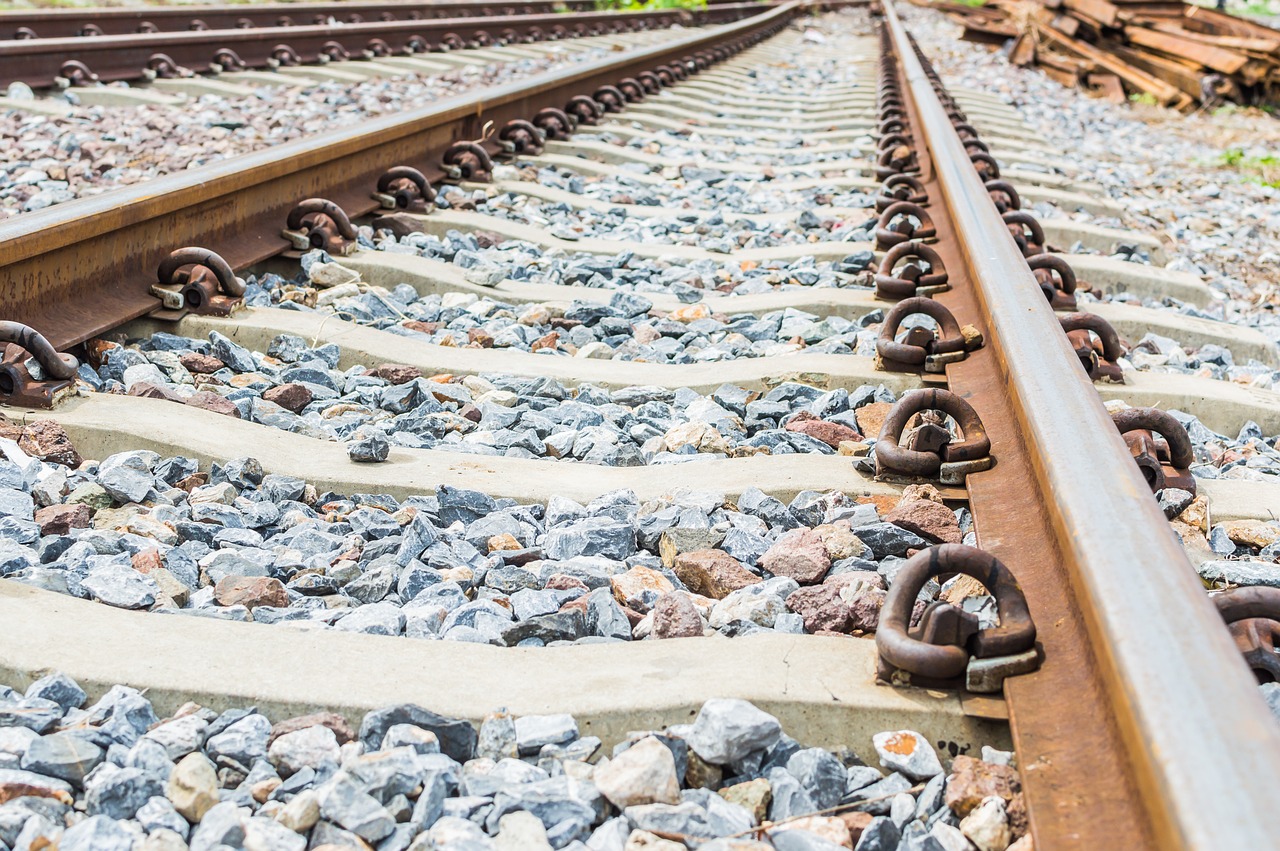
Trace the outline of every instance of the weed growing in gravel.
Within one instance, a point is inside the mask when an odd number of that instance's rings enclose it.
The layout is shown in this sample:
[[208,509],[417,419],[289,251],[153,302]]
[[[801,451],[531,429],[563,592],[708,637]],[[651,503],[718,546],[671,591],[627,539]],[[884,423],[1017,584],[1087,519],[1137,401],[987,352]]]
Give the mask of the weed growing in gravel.
[[1280,157],[1274,154],[1265,154],[1260,156],[1250,155],[1242,148],[1229,148],[1220,155],[1219,164],[1232,168],[1243,173],[1252,181],[1275,188],[1280,188]]

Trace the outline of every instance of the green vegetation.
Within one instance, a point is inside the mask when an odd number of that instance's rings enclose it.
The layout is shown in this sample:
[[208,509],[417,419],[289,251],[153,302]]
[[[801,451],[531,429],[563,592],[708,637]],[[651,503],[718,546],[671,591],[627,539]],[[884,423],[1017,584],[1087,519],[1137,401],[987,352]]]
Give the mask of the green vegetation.
[[1267,154],[1260,156],[1249,156],[1242,148],[1229,148],[1219,156],[1218,164],[1244,173],[1250,181],[1275,188],[1280,188],[1280,156],[1273,154]]
[[600,11],[621,11],[630,12],[675,9],[702,10],[706,8],[708,0],[595,0],[595,8]]
[[1154,95],[1150,93],[1145,92],[1141,93],[1133,93],[1128,96],[1131,103],[1149,106],[1157,106],[1158,102]]
[[986,5],[987,0],[954,0],[952,1],[969,7],[981,7]]

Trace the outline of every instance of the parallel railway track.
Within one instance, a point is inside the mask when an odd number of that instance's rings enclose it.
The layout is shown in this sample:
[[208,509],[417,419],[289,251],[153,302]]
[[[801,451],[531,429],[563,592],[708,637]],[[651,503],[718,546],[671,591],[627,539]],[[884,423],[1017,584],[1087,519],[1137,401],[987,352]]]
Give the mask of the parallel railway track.
[[[0,222],[3,316],[36,328],[60,352],[124,329],[135,339],[162,330],[194,339],[218,333],[262,353],[283,333],[341,346],[343,367],[396,361],[429,374],[541,377],[614,390],[646,384],[707,394],[728,380],[762,393],[789,377],[847,391],[878,382],[959,424],[940,440],[939,417],[908,436],[908,408],[862,459],[813,452],[628,469],[395,448],[387,465],[352,465],[337,445],[161,401],[97,394],[11,415],[59,420],[87,457],[141,448],[221,463],[253,446],[268,471],[310,479],[320,491],[389,493],[399,500],[446,484],[531,503],[563,496],[586,503],[617,488],[631,488],[643,503],[682,488],[715,488],[736,503],[755,486],[787,503],[802,492],[836,490],[874,502],[899,499],[905,482],[933,479],[950,505],[967,507],[981,556],[934,548],[935,561],[911,559],[914,584],[892,580],[876,642],[883,685],[874,685],[872,642],[824,636],[687,639],[601,647],[506,649],[322,634],[295,636],[282,629],[125,613],[0,581],[0,610],[24,638],[0,649],[0,670],[21,678],[62,667],[93,688],[129,681],[175,707],[192,692],[221,706],[248,699],[279,715],[318,707],[350,712],[409,699],[472,719],[500,703],[518,712],[575,712],[608,740],[637,725],[676,720],[706,697],[743,696],[793,720],[824,745],[864,742],[879,717],[933,728],[964,750],[1006,735],[1016,748],[1035,848],[1265,848],[1280,829],[1272,799],[1280,779],[1280,731],[1257,692],[1254,677],[1151,493],[1153,479],[1186,473],[1175,429],[1145,443],[1123,440],[1103,401],[1192,409],[1219,431],[1242,419],[1280,423],[1280,401],[1271,394],[1127,373],[1127,383],[1093,384],[1080,361],[1097,368],[1105,336],[1068,339],[1060,322],[1077,274],[1099,288],[1196,296],[1198,282],[1159,268],[1039,250],[1035,242],[1114,241],[1124,234],[1046,221],[1049,240],[1017,209],[1019,196],[1088,201],[1064,176],[1016,168],[1053,157],[1022,134],[1009,110],[981,92],[945,92],[890,5],[882,10],[879,64],[864,55],[865,82],[805,93],[758,90],[757,70],[784,63],[798,35],[776,36],[804,10],[790,3],[733,23],[703,28],[610,58],[342,131]],[[505,280],[480,284],[444,262],[356,248],[350,221],[424,210],[415,225],[440,241],[453,232],[536,244],[551,252],[720,261],[732,288],[739,270],[807,255],[824,264],[857,249],[875,250],[877,291],[842,285],[703,297],[709,316],[787,309],[858,320],[918,295],[951,343],[911,330],[878,353],[899,371],[877,372],[865,356],[802,354],[701,364],[604,361],[435,345],[320,313],[251,308],[225,314],[241,293],[207,254],[180,255],[168,267],[204,266],[204,284],[156,278],[171,250],[198,245],[236,271],[294,270],[302,246],[321,247],[369,284],[411,284],[419,295],[522,306],[614,304],[613,287]],[[631,182],[674,205],[701,168],[745,171],[784,195],[816,187],[878,194],[876,245],[822,240],[709,253],[700,246],[575,237],[456,203],[431,211],[426,184],[454,202],[474,192],[540,198],[590,218],[618,209],[637,221],[661,211],[541,184],[528,166]],[[1002,623],[986,629],[946,606],[929,609],[932,648],[904,629],[916,593],[929,577],[971,571],[996,596]],[[1212,323],[1181,324],[1156,310],[1101,303],[1088,307],[1130,337],[1152,328],[1245,346],[1249,339]],[[1217,517],[1265,518],[1277,503],[1274,486],[1200,480],[1197,488]],[[21,369],[8,373],[15,404],[65,394],[58,381],[24,384]],[[181,663],[212,642],[231,651],[197,672]],[[651,292],[653,314],[675,316],[693,302]],[[145,634],[160,658],[137,659],[122,649]],[[692,228],[727,215],[693,207],[679,210]],[[81,661],[79,647],[99,643],[121,650]],[[799,212],[783,206],[750,216],[781,221]],[[422,670],[444,671],[436,689],[413,679]],[[295,662],[296,674],[277,682],[278,658]],[[329,682],[324,672],[345,663],[360,669]],[[844,48],[809,44],[802,49],[834,57]],[[640,147],[608,143],[633,137],[660,140]],[[847,210],[845,221],[863,221],[872,211]],[[571,135],[561,108],[582,120]],[[939,372],[910,368],[927,357]]]

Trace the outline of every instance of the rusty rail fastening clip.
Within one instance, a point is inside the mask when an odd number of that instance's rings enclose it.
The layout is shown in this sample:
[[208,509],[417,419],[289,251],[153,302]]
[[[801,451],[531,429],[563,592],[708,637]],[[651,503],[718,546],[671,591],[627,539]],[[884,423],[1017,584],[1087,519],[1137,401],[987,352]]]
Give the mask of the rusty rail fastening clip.
[[[963,398],[948,390],[929,388],[908,391],[894,404],[884,422],[874,448],[876,476],[894,475],[937,480],[945,484],[963,485],[967,474],[990,469],[995,461],[990,455],[991,443],[975,410]],[[963,437],[957,441],[946,423],[947,416],[954,420]],[[918,414],[920,423],[908,431],[907,426]]]
[[[889,299],[900,299],[920,295],[930,295],[950,289],[948,275],[939,254],[932,246],[917,241],[899,242],[885,253],[875,277],[876,293],[878,297]],[[898,264],[905,262],[904,266],[898,269]],[[913,260],[920,262],[906,262]]]
[[1038,220],[1025,211],[1019,210],[1009,210],[1002,213],[1002,218],[1007,226],[1008,230],[1024,257],[1028,257],[1040,254],[1045,251],[1045,237],[1043,229]]
[[491,178],[493,165],[489,153],[479,143],[471,141],[454,141],[442,156],[442,167],[448,177],[454,180],[466,180],[478,182],[488,182]]
[[422,214],[433,208],[436,194],[426,177],[417,169],[407,166],[398,166],[387,170],[379,177],[373,197],[385,209]]
[[1074,294],[1077,288],[1077,282],[1074,271],[1061,255],[1042,253],[1027,258],[1027,263],[1053,310],[1063,310],[1074,311],[1078,305]]
[[1002,215],[1012,211],[1017,211],[1021,209],[1021,199],[1015,188],[1008,181],[997,179],[986,181],[984,185],[996,208]]
[[875,232],[876,245],[879,250],[885,250],[902,243],[936,238],[936,228],[928,212],[920,205],[907,201],[900,201],[889,206],[881,212]]
[[1261,586],[1235,588],[1211,595],[1247,665],[1252,669],[1259,683],[1280,682],[1280,658],[1275,645],[1280,638],[1280,588]]
[[305,252],[314,249],[322,249],[334,256],[342,256],[350,253],[356,246],[357,232],[343,209],[332,202],[324,199],[313,198],[302,201],[290,211],[282,236],[291,242],[296,250]]
[[603,113],[601,105],[593,99],[584,95],[578,95],[571,98],[566,104],[564,111],[575,119],[579,125],[591,126],[596,124]]
[[160,298],[166,309],[187,310],[206,315],[230,315],[241,303],[246,289],[244,281],[236,276],[228,263],[218,254],[200,247],[184,247],[171,252],[160,264],[157,270],[157,284],[152,286],[151,293]]
[[881,185],[879,194],[875,197],[875,209],[877,213],[882,213],[894,204],[901,202],[909,202],[922,207],[928,205],[928,196],[923,184],[918,177],[907,174],[895,174],[886,179]]
[[510,154],[523,154],[534,156],[542,153],[546,138],[542,131],[530,121],[523,119],[514,119],[507,122],[497,135],[497,142],[504,152]]
[[[900,566],[884,602],[876,632],[876,645],[880,658],[878,678],[895,685],[967,689],[974,693],[999,693],[1007,677],[1037,670],[1044,657],[1036,641],[1036,629],[1023,592],[1011,571],[993,556],[977,548],[959,544],[941,544],[917,553]],[[994,598],[1000,625],[981,629],[976,616],[944,601],[930,602],[915,628],[907,630],[916,599],[930,578],[959,572],[982,583]]]
[[574,120],[563,110],[553,107],[547,107],[537,111],[531,122],[542,131],[546,140],[565,140],[569,138],[575,126]]
[[50,408],[72,389],[79,362],[73,355],[58,353],[43,335],[25,324],[9,321],[0,321],[0,399],[7,403],[28,407]]
[[223,47],[215,50],[210,67],[215,74],[224,71],[234,72],[248,69],[247,65],[235,51],[229,48]]
[[[963,360],[968,353],[983,346],[983,335],[973,326],[960,326],[951,311],[939,302],[929,298],[916,296],[903,299],[893,306],[883,320],[876,344],[875,368],[886,371],[943,373],[947,364]],[[938,326],[936,330],[919,325],[908,328],[902,340],[895,339],[903,321],[914,315],[924,315],[933,319]]]
[[95,85],[101,82],[98,75],[90,70],[86,64],[79,60],[66,60],[60,67],[59,73],[55,79],[56,84],[61,88],[84,87]]
[[1195,461],[1191,442],[1183,426],[1168,413],[1159,409],[1135,407],[1113,412],[1111,416],[1130,452],[1153,493],[1166,488],[1176,488],[1196,494],[1196,480],[1188,469]]
[[1125,354],[1125,349],[1115,329],[1100,315],[1087,313],[1068,313],[1057,316],[1070,344],[1092,382],[1105,381],[1124,384],[1124,374],[1116,361]]

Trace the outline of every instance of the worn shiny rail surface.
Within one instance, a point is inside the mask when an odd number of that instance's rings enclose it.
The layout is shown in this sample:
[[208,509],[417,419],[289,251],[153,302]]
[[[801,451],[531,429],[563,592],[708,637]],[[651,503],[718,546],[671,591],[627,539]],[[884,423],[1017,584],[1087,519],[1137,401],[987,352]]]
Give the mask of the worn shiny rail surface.
[[1243,848],[1268,846],[1280,832],[1274,791],[1280,787],[1280,731],[1257,694],[1255,682],[1157,505],[996,208],[931,84],[891,3],[883,9],[928,158],[924,169],[947,203],[946,225],[961,250],[968,280],[941,298],[956,303],[956,312],[978,317],[987,333],[988,349],[948,369],[948,381],[978,409],[992,437],[996,469],[968,476],[968,490],[980,544],[1011,567],[1025,589],[1047,653],[1040,671],[1007,680],[1005,686],[1038,848]]

